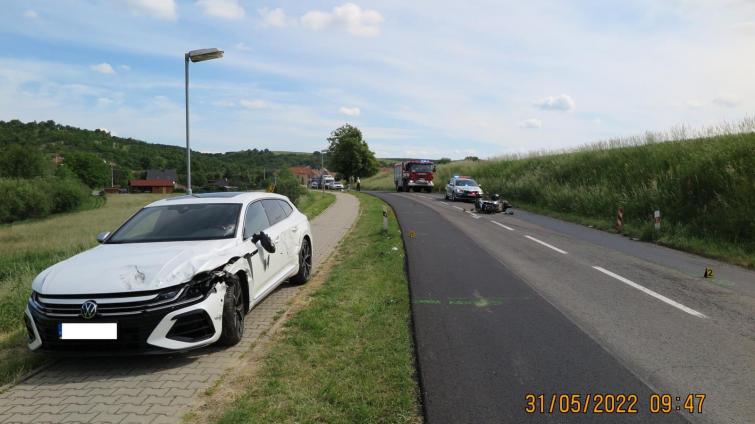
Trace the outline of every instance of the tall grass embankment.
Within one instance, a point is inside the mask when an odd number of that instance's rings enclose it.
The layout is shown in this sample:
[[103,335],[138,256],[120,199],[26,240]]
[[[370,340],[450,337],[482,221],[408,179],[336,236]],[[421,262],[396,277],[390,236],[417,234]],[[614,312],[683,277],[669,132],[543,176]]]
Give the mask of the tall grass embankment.
[[[436,175],[436,187],[441,187],[453,174],[470,175],[479,182],[487,193],[499,193],[517,206],[606,229],[613,228],[618,208],[624,209],[624,234],[750,267],[755,266],[755,134],[751,125],[747,133],[730,133],[684,140],[657,142],[658,138],[648,136],[644,140],[612,141],[587,146],[572,152],[473,162],[456,162],[440,166]],[[662,222],[660,231],[654,231],[652,217],[655,210],[661,210]]]

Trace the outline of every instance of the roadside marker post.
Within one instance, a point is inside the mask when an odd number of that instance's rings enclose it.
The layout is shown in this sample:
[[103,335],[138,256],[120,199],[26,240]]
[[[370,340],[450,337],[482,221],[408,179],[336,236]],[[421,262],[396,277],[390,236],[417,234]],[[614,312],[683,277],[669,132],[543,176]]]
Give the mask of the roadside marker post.
[[654,213],[654,228],[656,232],[659,231],[660,231],[661,221],[661,215],[660,210],[656,210]]
[[616,231],[619,233],[622,231],[623,227],[623,218],[624,210],[622,206],[617,209],[617,213],[615,227]]
[[387,207],[383,205],[382,212],[382,229],[383,233],[387,233],[388,229],[388,214]]

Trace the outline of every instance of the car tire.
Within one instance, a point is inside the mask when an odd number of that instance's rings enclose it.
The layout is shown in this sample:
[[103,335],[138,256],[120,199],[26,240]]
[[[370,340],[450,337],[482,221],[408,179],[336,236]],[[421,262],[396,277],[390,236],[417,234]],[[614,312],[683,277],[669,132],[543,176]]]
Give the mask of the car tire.
[[240,342],[243,337],[244,329],[245,308],[243,292],[239,278],[234,276],[232,281],[227,282],[226,294],[224,298],[222,322],[222,331],[221,336],[218,341],[218,344],[224,346],[233,346]]
[[451,201],[456,202],[456,196],[454,192],[452,192],[451,197]]
[[449,200],[449,196],[447,190],[444,194],[445,200]]
[[309,281],[311,275],[312,263],[312,247],[308,238],[304,238],[299,254],[299,270],[295,276],[291,278],[291,282],[295,284],[304,284]]

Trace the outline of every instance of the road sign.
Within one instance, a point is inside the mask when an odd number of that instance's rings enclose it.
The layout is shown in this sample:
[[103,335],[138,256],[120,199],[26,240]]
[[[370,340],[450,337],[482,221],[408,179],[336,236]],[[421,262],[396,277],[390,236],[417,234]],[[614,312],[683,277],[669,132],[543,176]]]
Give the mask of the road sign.
[[656,231],[659,231],[660,230],[661,222],[661,215],[660,210],[656,210],[654,213],[654,227]]

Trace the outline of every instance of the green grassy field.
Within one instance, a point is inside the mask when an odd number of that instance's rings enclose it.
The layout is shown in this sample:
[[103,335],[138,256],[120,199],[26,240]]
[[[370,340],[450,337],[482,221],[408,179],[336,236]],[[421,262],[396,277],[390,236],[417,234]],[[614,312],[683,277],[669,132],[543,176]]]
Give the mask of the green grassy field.
[[362,190],[395,190],[394,177],[393,170],[391,169],[389,170],[381,170],[375,175],[371,177],[367,178],[361,180],[361,186]]
[[[0,226],[0,385],[10,382],[26,371],[42,362],[45,357],[29,353],[26,348],[25,331],[23,327],[23,314],[33,278],[45,268],[97,244],[95,237],[98,232],[113,230],[141,207],[166,195],[148,194],[111,195],[100,208],[56,215],[48,218]],[[324,211],[336,198],[327,192],[324,197],[319,194],[312,193],[301,198],[298,206],[301,211],[311,218]]]
[[220,423],[285,423],[308,422],[347,423],[402,423],[419,421],[418,388],[414,377],[408,286],[404,271],[403,247],[397,224],[392,218],[388,234],[380,233],[383,202],[371,196],[359,195],[362,211],[355,227],[343,243],[339,253],[343,260],[335,266],[328,278],[315,292],[305,308],[296,313],[285,325],[283,332],[274,344],[246,392],[220,419]]

